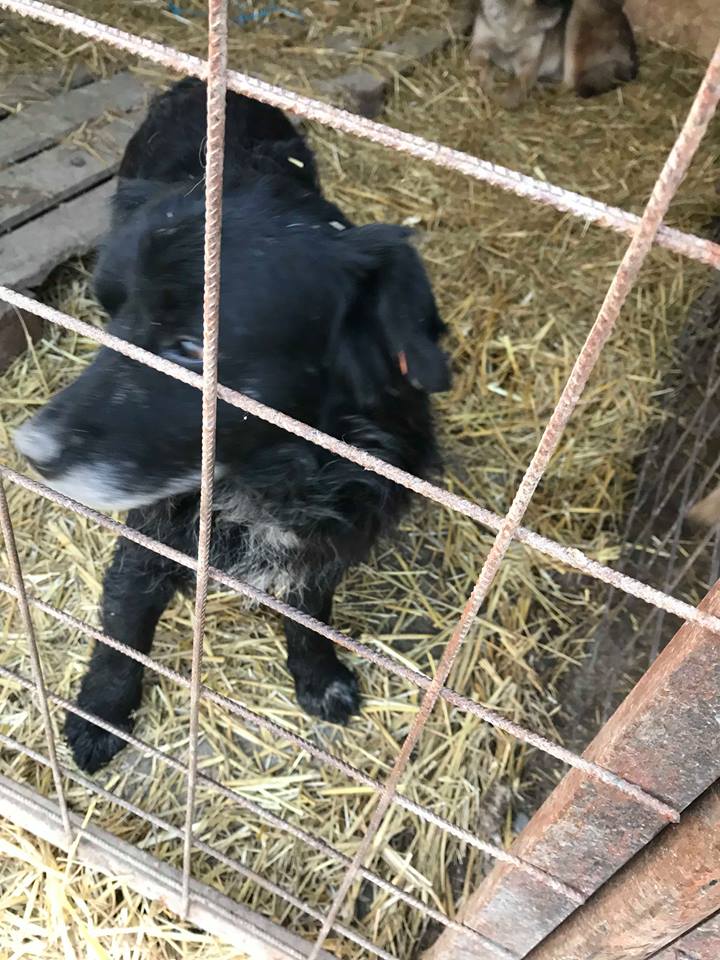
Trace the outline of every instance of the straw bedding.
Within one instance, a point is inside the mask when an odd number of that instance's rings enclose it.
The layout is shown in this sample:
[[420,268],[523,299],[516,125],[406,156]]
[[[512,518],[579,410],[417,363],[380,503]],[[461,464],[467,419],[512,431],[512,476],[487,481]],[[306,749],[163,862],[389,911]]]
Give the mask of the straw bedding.
[[[506,509],[622,253],[623,239],[483,186],[315,127],[310,131],[329,195],[357,220],[414,224],[449,330],[455,378],[452,392],[437,402],[448,487],[499,512]],[[387,122],[639,212],[703,72],[695,60],[665,49],[644,48],[642,81],[598,101],[582,102],[556,92],[538,92],[518,114],[501,113],[484,98],[459,46],[394,85],[384,118]],[[615,560],[637,454],[647,425],[659,416],[658,385],[673,363],[673,342],[708,274],[703,268],[656,250],[650,258],[528,515],[528,526],[610,564]],[[49,847],[3,823],[0,836],[0,956],[229,958],[230,949],[115,884],[95,878]],[[513,547],[451,677],[451,686],[550,736],[561,709],[554,692],[568,672],[580,668],[599,609],[586,583],[568,590],[561,570],[521,547]],[[399,536],[349,577],[338,597],[335,621],[343,630],[423,670],[433,670],[492,539],[470,521],[418,499]],[[269,612],[247,610],[229,594],[209,598],[205,682],[341,755],[372,776],[385,777],[418,706],[418,692],[361,661],[355,664],[365,697],[363,715],[344,730],[318,724],[298,710],[285,672],[281,623]],[[272,737],[250,730],[212,705],[202,704],[203,771],[352,855],[372,814],[374,796]],[[526,748],[441,704],[435,710],[402,787],[408,796],[495,842],[509,843],[531,787]],[[435,3],[317,3],[302,22],[282,18],[232,31],[231,63],[306,91],[309,77],[347,69],[402,28],[432,23]],[[8,491],[26,577],[35,594],[93,623],[113,539],[89,523],[15,489]],[[196,834],[324,910],[341,876],[338,866],[200,787]],[[479,855],[396,808],[375,839],[372,868],[450,913],[488,865]],[[9,445],[10,430],[82,369],[95,348],[74,335],[54,329],[4,375],[0,441],[6,461],[18,465]],[[366,884],[356,885],[341,917],[403,960],[412,957],[426,935],[424,919]],[[181,825],[184,787],[174,772],[127,749],[97,778],[104,786]],[[60,39],[35,25],[8,20],[14,48],[6,47],[8,71],[83,61],[102,71],[115,69],[123,59],[70,36]],[[204,45],[202,21],[166,14],[161,3],[85,1],[72,7],[198,53]],[[149,674],[136,734],[182,760],[187,747],[187,697],[170,682]],[[74,694],[88,654],[88,642],[40,614],[35,616],[49,687],[68,697]],[[106,828],[178,866],[180,844],[69,783],[70,803]],[[315,922],[198,853],[194,875],[278,921],[311,936]],[[668,221],[700,233],[717,202],[713,169],[718,134],[707,139]],[[88,264],[76,263],[60,270],[43,293],[49,302],[94,324],[103,321],[88,289]],[[174,669],[189,670],[192,601],[178,600],[161,622],[153,655]],[[41,750],[45,748],[37,710],[13,684],[1,682],[1,730]],[[0,599],[0,663],[30,674],[25,643],[14,604]],[[1,751],[0,771],[50,794],[50,775],[23,758]],[[363,53],[314,55],[321,38],[342,31],[358,37]],[[342,958],[359,958],[363,951],[333,934],[327,946]]]

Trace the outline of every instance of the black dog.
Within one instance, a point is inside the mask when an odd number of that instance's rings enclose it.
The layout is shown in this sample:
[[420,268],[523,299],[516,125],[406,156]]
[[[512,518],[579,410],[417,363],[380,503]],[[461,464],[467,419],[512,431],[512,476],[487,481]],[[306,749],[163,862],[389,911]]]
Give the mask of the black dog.
[[[447,360],[436,344],[443,328],[423,265],[402,228],[385,225],[355,227],[321,194],[312,153],[281,111],[229,93],[225,169],[219,362],[219,381],[422,477],[436,465],[436,448],[427,393],[448,388]],[[365,558],[379,534],[393,526],[407,502],[406,490],[221,402],[218,407],[215,518],[211,563],[323,620],[330,619],[333,592],[346,569]],[[88,369],[16,434],[17,447],[53,488],[101,510],[130,510],[128,524],[190,555],[196,550],[201,426],[200,392],[103,348]],[[193,369],[201,370],[204,200],[203,171],[206,112],[204,83],[186,79],[157,99],[125,152],[115,203],[112,228],[99,257],[95,287],[114,334]],[[158,620],[177,589],[193,586],[190,572],[121,538],[104,582],[103,630],[139,651],[149,652]],[[355,677],[338,661],[332,642],[290,621],[285,624],[289,666],[302,707],[325,720],[344,724],[360,705]],[[141,698],[142,666],[98,642],[80,690],[78,705],[127,730]],[[67,715],[66,732],[78,765],[92,772],[108,761],[125,743],[76,715]]]

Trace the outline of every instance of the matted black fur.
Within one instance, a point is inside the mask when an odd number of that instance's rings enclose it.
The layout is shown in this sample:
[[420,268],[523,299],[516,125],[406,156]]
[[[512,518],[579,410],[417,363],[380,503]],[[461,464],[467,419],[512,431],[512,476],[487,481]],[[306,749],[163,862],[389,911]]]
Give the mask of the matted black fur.
[[[403,228],[386,225],[356,227],[321,194],[312,151],[280,111],[229,93],[225,166],[219,364],[219,381],[422,477],[438,464],[428,394],[449,387],[447,361],[436,344],[444,328],[422,263]],[[334,590],[347,568],[366,558],[378,536],[394,527],[409,498],[406,490],[219,401],[213,563],[328,622]],[[90,366],[19,432],[15,443],[52,486],[101,509],[130,509],[128,524],[173,547],[193,555],[197,546],[201,420],[199,392],[103,348]],[[185,79],[156,100],[127,149],[120,171],[112,228],[99,257],[95,287],[114,334],[195,369],[201,369],[204,201],[203,174],[206,109],[204,83]],[[102,626],[111,636],[147,654],[161,614],[177,590],[193,586],[190,572],[121,538],[103,584]],[[338,660],[332,642],[290,621],[285,623],[289,666],[302,708],[326,721],[345,723],[360,706],[355,676]],[[141,698],[142,666],[97,643],[77,699],[80,706],[127,730]],[[78,765],[92,772],[123,747],[123,741],[70,713],[65,728]]]

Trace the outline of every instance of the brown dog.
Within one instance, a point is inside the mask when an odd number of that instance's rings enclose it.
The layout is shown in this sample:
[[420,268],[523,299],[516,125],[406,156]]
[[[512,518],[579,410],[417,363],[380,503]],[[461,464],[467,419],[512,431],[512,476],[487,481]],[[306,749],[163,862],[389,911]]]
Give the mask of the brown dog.
[[582,97],[598,95],[634,78],[638,69],[636,45],[632,29],[623,11],[623,0],[479,0],[471,43],[471,59],[483,68],[483,86],[492,90],[491,63],[500,67],[514,77],[508,89],[496,98],[507,107],[518,107],[538,81],[562,83]]
[[573,88],[579,97],[590,97],[607,92],[634,79],[638,72],[637,48],[632,28],[623,11],[623,0],[574,0],[565,28],[564,57],[564,83],[566,87]]
[[720,524],[720,485],[715,490],[696,504],[690,511],[687,518],[693,523],[699,526],[711,527]]

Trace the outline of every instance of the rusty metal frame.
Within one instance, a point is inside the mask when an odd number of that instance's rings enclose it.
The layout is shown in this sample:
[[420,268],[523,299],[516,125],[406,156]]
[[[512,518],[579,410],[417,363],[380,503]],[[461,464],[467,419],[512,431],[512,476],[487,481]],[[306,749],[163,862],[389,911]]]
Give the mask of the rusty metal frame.
[[[719,268],[720,245],[663,226],[664,217],[720,100],[720,43],[716,49],[690,111],[656,183],[641,218],[578,195],[227,69],[227,0],[209,0],[207,62],[35,0],[0,0],[0,7],[100,40],[173,69],[208,79],[208,104],[204,307],[204,365],[202,378],[0,285],[0,298],[64,326],[202,390],[203,415],[200,538],[197,559],[180,554],[1,465],[0,477],[43,496],[195,571],[197,583],[190,678],[172,672],[83,624],[79,628],[188,687],[191,722],[187,765],[180,764],[188,779],[184,830],[176,829],[118,797],[108,796],[139,816],[173,830],[183,841],[183,866],[177,911],[190,917],[202,896],[191,877],[193,847],[219,855],[192,834],[196,785],[204,776],[196,769],[199,700],[208,696],[252,724],[272,730],[354,779],[369,781],[378,798],[370,825],[352,858],[338,854],[347,869],[326,915],[256,874],[252,878],[315,918],[321,926],[314,944],[298,954],[316,960],[327,955],[322,946],[332,928],[374,955],[391,960],[393,956],[338,922],[339,911],[355,878],[364,877],[387,887],[365,865],[375,833],[393,803],[402,806],[490,854],[528,888],[542,889],[545,919],[556,925],[546,902],[551,897],[564,917],[589,897],[598,884],[564,872],[552,858],[520,855],[497,848],[396,793],[412,751],[438,698],[568,763],[567,790],[595,797],[592,815],[598,819],[623,813],[633,824],[625,844],[642,846],[700,792],[692,774],[705,746],[703,729],[692,729],[693,747],[685,764],[672,755],[688,789],[679,790],[657,748],[648,750],[651,768],[624,767],[621,755],[598,748],[641,724],[632,704],[642,703],[642,722],[670,703],[678,730],[687,736],[689,691],[680,684],[682,695],[642,682],[583,758],[457,694],[446,686],[454,661],[514,539],[687,621],[678,635],[691,631],[672,647],[680,653],[660,660],[653,676],[665,669],[676,678],[686,676],[700,650],[717,644],[720,622],[715,590],[699,609],[521,528],[521,521],[653,243]],[[547,204],[632,238],[586,341],[504,519],[217,383],[217,353],[225,88],[239,91],[307,118]],[[497,533],[468,601],[433,676],[425,676],[209,566],[216,405],[220,398],[487,525]],[[385,783],[369,779],[347,763],[242,706],[207,689],[200,681],[206,595],[211,578],[305,625],[423,690],[421,706]],[[47,736],[47,758],[3,737],[3,743],[52,768],[65,844],[82,833],[63,801],[62,777],[79,778],[57,762],[50,703],[79,714],[168,762],[178,762],[46,690],[29,608],[36,605],[60,619],[73,619],[26,593],[4,491],[0,497],[0,518],[14,581],[0,588],[18,600],[30,645],[35,681],[2,668],[1,673],[39,696]],[[440,914],[446,944],[470,941],[473,956],[516,957],[518,947],[498,938],[498,924],[487,930],[470,915],[458,922]],[[316,847],[321,842],[275,816],[273,823]],[[427,906],[402,890],[401,899],[429,914]],[[705,678],[717,696],[720,682],[708,669]],[[248,877],[248,869],[226,857],[223,861]],[[562,784],[545,805],[558,806]],[[620,865],[609,858],[604,866],[612,872]],[[531,822],[524,843],[538,831]],[[227,795],[234,792],[215,783]]]
[[[641,773],[646,787],[663,792],[681,811],[720,778],[720,753],[717,749],[720,708],[720,662],[716,637],[695,625],[686,622],[586,750],[585,756],[632,776]],[[528,824],[511,849],[521,858],[528,858],[556,874],[573,877],[577,886],[589,895],[600,889],[605,882],[659,832],[659,824],[641,809],[572,771],[565,777]],[[486,933],[489,929],[516,956],[523,957],[571,914],[573,908],[508,865],[496,866],[464,905],[458,917],[466,924]],[[468,942],[460,930],[443,933],[425,960],[453,957],[492,960],[490,954]],[[720,612],[720,582],[701,603],[706,610]],[[685,763],[677,745],[688,748]]]
[[720,910],[720,785],[715,784],[684,812],[679,824],[670,827],[604,886],[595,897],[528,955],[528,960],[585,960],[590,956],[595,960],[643,960]]

